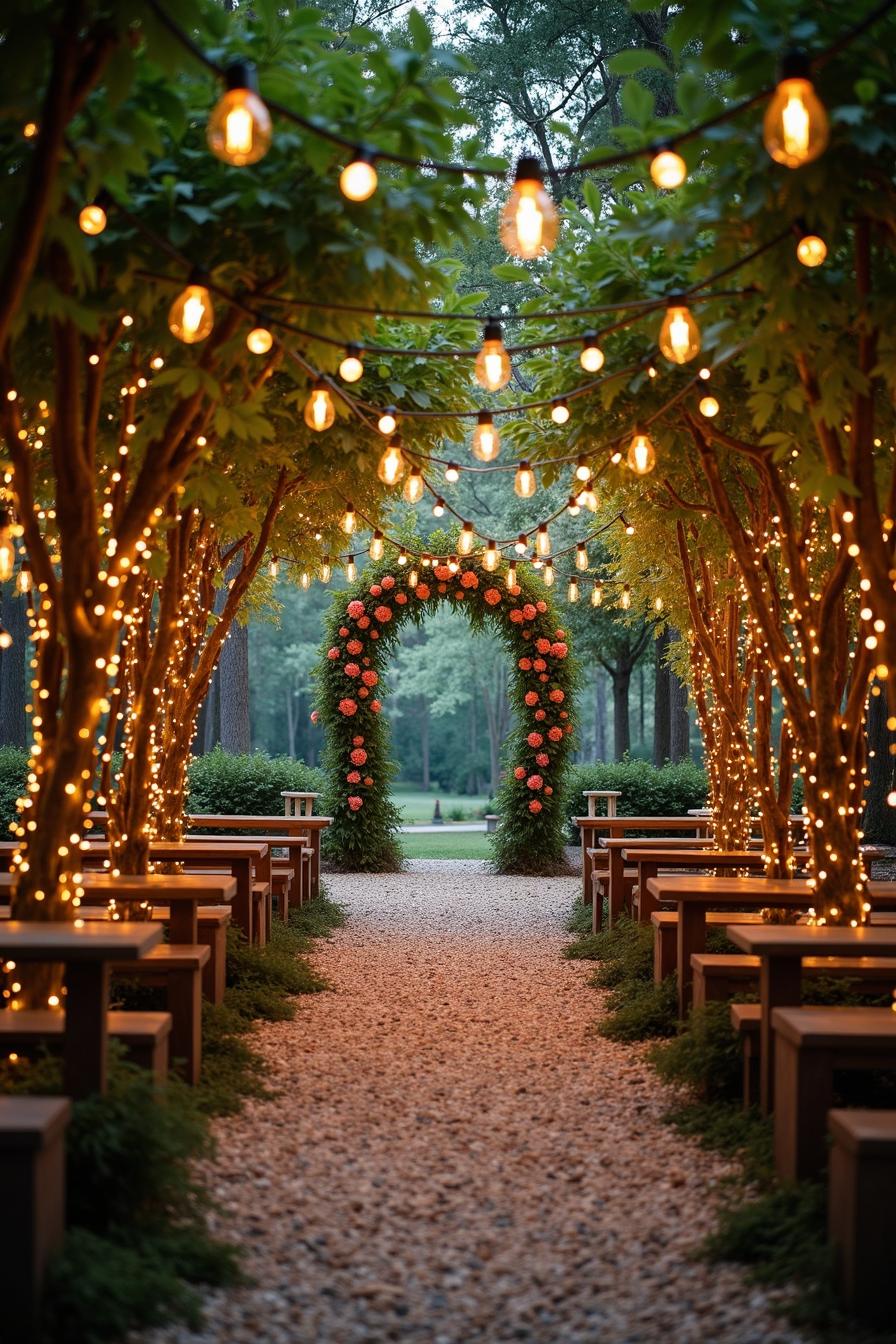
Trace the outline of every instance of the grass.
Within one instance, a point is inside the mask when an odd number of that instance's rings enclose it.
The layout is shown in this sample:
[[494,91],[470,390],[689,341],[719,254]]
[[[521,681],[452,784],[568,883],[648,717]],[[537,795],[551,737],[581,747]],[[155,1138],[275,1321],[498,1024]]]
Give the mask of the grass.
[[392,797],[406,824],[432,822],[436,799],[440,804],[441,813],[445,822],[450,824],[450,820],[478,820],[488,810],[489,798],[483,795],[461,795],[448,791],[432,790],[428,792],[399,784],[392,789]]
[[402,833],[399,838],[402,850],[407,859],[493,859],[494,855],[489,837],[483,832],[452,832],[446,828],[445,834],[422,834],[418,835]]

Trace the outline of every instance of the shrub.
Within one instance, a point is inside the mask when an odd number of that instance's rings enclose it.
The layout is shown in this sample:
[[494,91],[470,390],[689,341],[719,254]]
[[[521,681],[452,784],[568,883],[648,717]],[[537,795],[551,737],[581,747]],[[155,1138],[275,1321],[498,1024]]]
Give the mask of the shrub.
[[586,812],[583,790],[592,789],[617,789],[623,795],[617,800],[620,815],[637,816],[681,816],[691,808],[704,806],[707,798],[706,778],[704,770],[691,761],[668,764],[658,769],[648,762],[627,758],[621,762],[569,767],[564,802],[570,841],[577,844],[579,834],[571,819]]
[[742,1059],[740,1042],[730,1023],[728,1003],[711,1002],[691,1012],[686,1027],[673,1039],[653,1047],[650,1058],[659,1075],[666,1081],[688,1085],[708,1100],[735,1099],[740,1096],[742,1087]]
[[9,826],[17,814],[16,802],[25,790],[28,768],[27,764],[28,758],[27,753],[13,746],[1,746],[0,751],[0,828],[0,838],[9,839]]
[[324,791],[323,772],[286,756],[271,757],[261,752],[250,754],[230,754],[217,747],[212,751],[195,759],[189,767],[188,809],[195,813],[283,815],[285,802],[280,793],[286,790]]

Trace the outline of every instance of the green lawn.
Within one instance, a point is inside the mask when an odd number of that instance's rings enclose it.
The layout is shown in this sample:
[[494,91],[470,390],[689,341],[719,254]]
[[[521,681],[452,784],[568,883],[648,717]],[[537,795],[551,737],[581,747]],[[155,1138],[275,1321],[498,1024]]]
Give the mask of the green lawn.
[[411,834],[403,833],[400,837],[401,846],[406,857],[410,859],[422,858],[441,859],[489,859],[493,857],[492,847],[488,838],[484,832],[453,832],[447,827],[445,833],[435,834]]
[[432,821],[434,807],[436,799],[440,802],[442,817],[447,822],[451,819],[450,814],[453,809],[460,809],[464,812],[463,820],[477,820],[475,814],[486,810],[488,800],[486,796],[460,795],[449,792],[426,792],[409,787],[405,788],[400,785],[393,789],[393,800],[401,812],[405,823],[427,823]]

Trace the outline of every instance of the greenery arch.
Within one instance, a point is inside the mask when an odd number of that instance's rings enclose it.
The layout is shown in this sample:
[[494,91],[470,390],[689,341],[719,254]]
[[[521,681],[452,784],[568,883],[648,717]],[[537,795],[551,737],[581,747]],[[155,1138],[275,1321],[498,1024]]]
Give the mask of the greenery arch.
[[510,588],[506,564],[489,573],[477,557],[460,561],[454,573],[447,562],[418,570],[385,562],[367,568],[350,590],[336,595],[326,619],[327,636],[318,667],[317,713],[327,733],[323,761],[327,776],[326,808],[333,821],[325,834],[325,855],[336,867],[348,871],[396,871],[403,865],[398,836],[401,818],[388,793],[395,768],[389,757],[388,727],[381,711],[385,669],[405,621],[419,622],[442,600],[465,612],[476,629],[491,625],[512,658],[511,702],[516,724],[505,745],[506,767],[495,803],[501,821],[492,839],[496,870],[506,873],[554,873],[565,870],[562,788],[572,735],[571,703],[576,674],[557,614],[542,583],[522,572]]

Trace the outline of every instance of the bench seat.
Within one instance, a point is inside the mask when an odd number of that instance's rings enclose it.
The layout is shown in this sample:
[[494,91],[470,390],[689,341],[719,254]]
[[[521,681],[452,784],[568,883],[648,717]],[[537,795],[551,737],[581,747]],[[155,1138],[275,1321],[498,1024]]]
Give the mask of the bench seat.
[[202,1008],[202,971],[211,958],[210,947],[203,945],[161,943],[140,960],[112,964],[113,974],[143,983],[160,984],[165,988],[168,1010],[172,1018],[170,1053],[185,1081],[194,1086],[198,1084],[201,1074],[202,1046],[201,1020]]
[[831,1144],[829,1164],[828,1237],[833,1249],[838,1287],[849,1308],[879,1325],[892,1324],[893,1298],[892,1212],[896,1204],[896,1110],[835,1109],[828,1113],[828,1128]]
[[[170,1035],[172,1023],[171,1015],[166,1012],[123,1012],[111,1010],[107,1014],[107,1027],[110,1037],[122,1043],[128,1058],[138,1066],[150,1069],[158,1081],[165,1081],[168,1072]],[[41,1044],[53,1048],[61,1045],[64,1029],[64,1013],[46,1009],[27,1010],[0,1013],[0,1050],[28,1052]]]
[[[739,993],[758,991],[760,960],[758,956],[698,953],[691,956],[691,966],[693,973],[693,1004],[695,1008],[709,1002],[726,1000]],[[896,980],[896,959],[883,957],[808,957],[803,959],[802,966],[804,974],[837,979],[851,979],[859,983],[864,993],[870,996],[889,994]]]
[[[651,914],[651,923],[654,929],[654,980],[659,983],[677,969],[677,942],[678,916],[676,911],[656,911]],[[711,911],[706,914],[707,928],[723,927],[733,923],[755,924],[763,922],[760,912]]]

